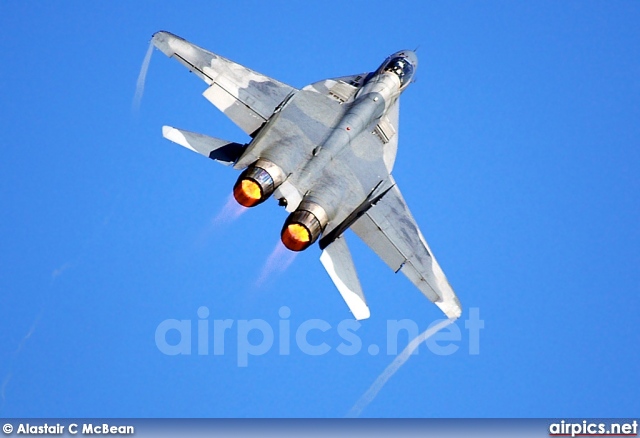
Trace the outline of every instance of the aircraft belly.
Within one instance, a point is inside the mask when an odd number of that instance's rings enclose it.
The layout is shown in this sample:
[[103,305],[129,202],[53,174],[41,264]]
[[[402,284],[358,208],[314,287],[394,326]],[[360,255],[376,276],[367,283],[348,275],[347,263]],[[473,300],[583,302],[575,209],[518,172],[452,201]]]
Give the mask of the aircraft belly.
[[261,157],[269,159],[279,165],[288,174],[296,171],[304,165],[312,156],[313,150],[325,140],[344,112],[344,107],[337,102],[315,92],[301,90],[291,97],[284,107],[276,113],[272,117],[249,145],[246,152],[240,159],[235,167],[239,169],[246,167]]

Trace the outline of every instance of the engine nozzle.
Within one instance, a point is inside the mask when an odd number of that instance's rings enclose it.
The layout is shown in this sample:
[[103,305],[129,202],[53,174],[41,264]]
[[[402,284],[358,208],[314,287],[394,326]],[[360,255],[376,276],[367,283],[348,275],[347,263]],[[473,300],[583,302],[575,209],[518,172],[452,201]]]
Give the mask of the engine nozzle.
[[233,188],[233,196],[239,204],[245,207],[252,207],[264,202],[285,179],[284,173],[280,167],[268,160],[260,159],[242,172]]
[[321,235],[328,221],[327,215],[324,209],[319,205],[310,201],[303,201],[295,211],[291,213],[285,222],[281,234],[281,239],[283,243],[289,250],[298,252],[304,250],[313,244]]

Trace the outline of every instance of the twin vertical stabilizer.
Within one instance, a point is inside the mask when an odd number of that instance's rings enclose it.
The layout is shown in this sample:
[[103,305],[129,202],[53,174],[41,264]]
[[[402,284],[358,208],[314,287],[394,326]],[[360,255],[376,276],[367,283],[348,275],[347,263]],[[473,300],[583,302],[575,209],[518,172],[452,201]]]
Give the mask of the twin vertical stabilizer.
[[355,268],[350,252],[347,246],[345,238],[342,236],[333,242],[323,250],[320,260],[348,306],[356,319],[359,320],[370,318],[370,314]]

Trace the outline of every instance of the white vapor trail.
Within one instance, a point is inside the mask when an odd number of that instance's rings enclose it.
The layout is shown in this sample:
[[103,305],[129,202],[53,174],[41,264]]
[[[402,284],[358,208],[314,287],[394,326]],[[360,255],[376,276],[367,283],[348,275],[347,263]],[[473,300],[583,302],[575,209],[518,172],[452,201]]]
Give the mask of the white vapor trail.
[[[9,370],[5,376],[0,387],[0,411],[3,409],[6,401],[6,393],[8,385],[12,377],[12,371],[14,365],[28,341],[34,334],[43,316],[49,300],[51,292],[47,291],[42,299],[39,310],[27,332],[20,340],[16,349],[11,356],[9,363]],[[51,275],[51,280],[49,286],[49,290],[51,288],[58,277],[67,269],[73,265],[69,261],[60,267],[54,270]]]
[[11,379],[12,375],[12,373],[8,373],[5,377],[2,383],[0,390],[1,401],[0,408],[1,409],[3,408],[6,400],[6,389],[8,384]]
[[136,86],[136,90],[133,101],[132,105],[132,109],[134,113],[138,112],[141,102],[143,96],[146,78],[147,73],[153,51],[153,43],[150,43],[149,47],[146,54],[141,67]]
[[7,394],[10,383],[14,374],[20,374],[18,369],[21,352],[27,348],[31,338],[33,338],[39,327],[46,312],[50,311],[50,302],[55,296],[56,291],[59,291],[58,283],[63,275],[67,276],[67,271],[80,265],[90,250],[92,254],[99,238],[101,236],[108,225],[111,218],[114,214],[121,198],[121,194],[118,194],[112,202],[110,210],[108,214],[98,225],[92,234],[82,242],[81,250],[77,256],[54,269],[51,273],[48,287],[44,291],[40,303],[39,310],[26,333],[19,341],[15,351],[11,354],[8,364],[7,371],[0,385],[0,412],[1,414],[7,400]]
[[26,343],[31,337],[35,332],[44,312],[44,307],[40,309],[40,310],[30,327],[27,333],[23,337],[19,343],[17,348],[15,352],[14,351],[14,356],[18,356]]
[[386,383],[408,359],[411,355],[418,347],[422,343],[442,329],[454,322],[456,319],[449,319],[429,328],[412,340],[407,346],[382,373],[374,382],[371,386],[360,398],[351,409],[346,416],[352,418],[358,417],[364,408],[371,402]]

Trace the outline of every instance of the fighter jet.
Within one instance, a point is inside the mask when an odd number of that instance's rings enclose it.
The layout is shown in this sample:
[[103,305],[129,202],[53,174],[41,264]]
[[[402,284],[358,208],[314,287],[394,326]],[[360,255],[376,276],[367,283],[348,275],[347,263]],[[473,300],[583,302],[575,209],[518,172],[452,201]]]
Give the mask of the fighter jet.
[[242,171],[233,188],[233,196],[243,207],[255,207],[272,196],[290,213],[281,230],[281,241],[290,251],[304,251],[317,241],[322,252],[320,260],[356,319],[367,319],[370,314],[344,234],[349,227],[396,273],[400,271],[450,318],[458,318],[461,313],[460,303],[411,214],[392,175],[398,144],[399,96],[414,79],[418,61],[414,51],[402,50],[391,55],[374,71],[319,81],[298,89],[256,72],[221,56],[203,49],[171,33],[162,31],[153,35],[152,43],[167,56],[176,59],[207,84],[203,96],[225,114],[252,139],[245,145],[167,126],[161,129],[165,138],[216,161]]

